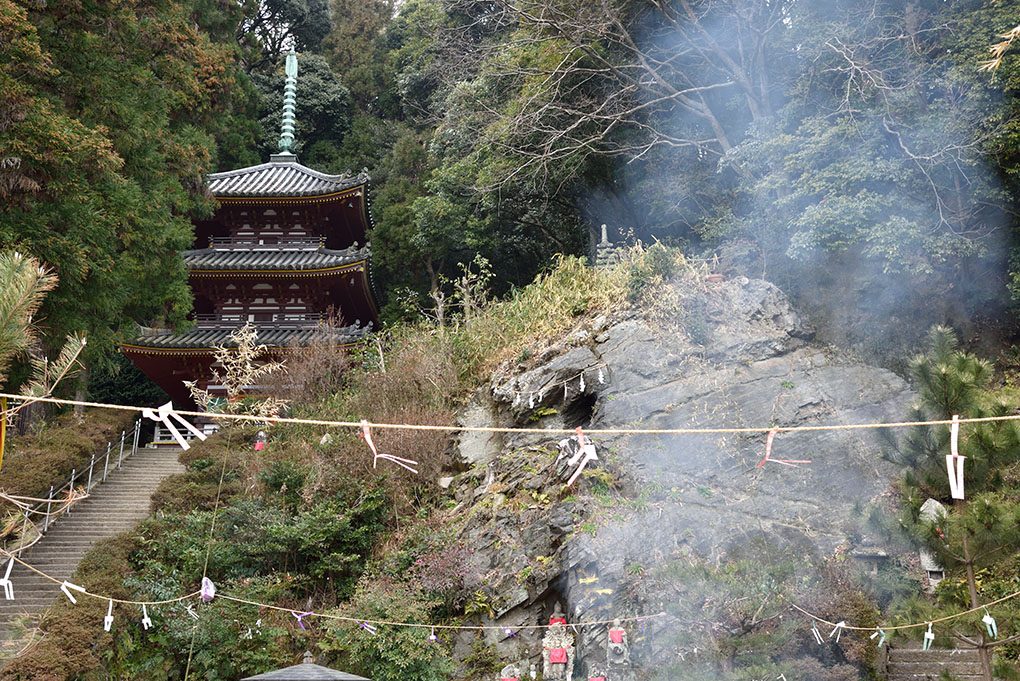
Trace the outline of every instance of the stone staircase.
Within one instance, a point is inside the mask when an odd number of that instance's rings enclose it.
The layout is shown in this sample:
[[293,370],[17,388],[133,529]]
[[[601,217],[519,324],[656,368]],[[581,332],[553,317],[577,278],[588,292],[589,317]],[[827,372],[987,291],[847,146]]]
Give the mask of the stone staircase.
[[942,671],[947,671],[960,681],[977,681],[983,678],[978,652],[974,649],[934,649],[926,652],[918,648],[889,648],[885,678],[889,681],[937,681]]
[[[185,467],[178,463],[179,448],[153,449],[142,448],[123,462],[121,469],[110,471],[106,481],[93,487],[90,497],[74,505],[70,513],[60,517],[41,540],[22,554],[21,559],[58,580],[70,580],[81,558],[96,541],[127,531],[149,515],[151,496],[162,479],[172,474],[185,472]],[[62,597],[59,586],[16,563],[11,574],[14,600],[9,601],[0,596],[0,638],[6,639],[17,635],[15,623],[27,618],[33,625],[56,597]],[[6,569],[6,561],[0,563],[0,577]]]

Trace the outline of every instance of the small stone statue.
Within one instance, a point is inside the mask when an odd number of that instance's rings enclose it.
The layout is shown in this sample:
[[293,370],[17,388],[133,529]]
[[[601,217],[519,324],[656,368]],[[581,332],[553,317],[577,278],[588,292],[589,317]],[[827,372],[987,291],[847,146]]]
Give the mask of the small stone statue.
[[542,640],[543,650],[543,681],[572,681],[573,665],[575,656],[573,635],[566,629],[565,618],[558,605],[550,620],[550,626]]
[[516,663],[512,663],[505,666],[500,673],[499,681],[520,681],[521,677],[520,666]]
[[607,676],[605,672],[601,667],[596,665],[591,668],[588,673],[587,681],[607,681]]
[[608,631],[607,644],[607,661],[610,667],[617,666],[624,666],[630,664],[630,656],[627,632],[622,626],[619,619],[615,619],[610,627]]

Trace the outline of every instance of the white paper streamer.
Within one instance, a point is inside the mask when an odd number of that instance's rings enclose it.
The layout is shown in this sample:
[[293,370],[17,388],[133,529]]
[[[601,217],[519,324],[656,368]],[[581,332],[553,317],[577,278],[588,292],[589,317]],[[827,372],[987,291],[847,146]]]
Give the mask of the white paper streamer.
[[836,643],[838,643],[842,632],[846,626],[846,621],[839,621],[835,626],[835,627],[829,635],[830,639],[834,634],[836,637]]
[[65,580],[60,587],[61,590],[73,604],[77,604],[76,598],[70,593],[69,589],[72,589],[81,593],[86,593],[86,590],[82,587],[71,583]]
[[143,613],[143,617],[141,621],[144,630],[148,630],[152,626],[152,622],[148,615],[146,605],[142,603]]
[[964,499],[964,462],[966,457],[960,456],[958,451],[959,429],[959,415],[954,415],[952,420],[951,429],[951,454],[946,456],[947,471],[952,499]]
[[113,621],[112,609],[113,607],[113,601],[114,600],[110,599],[108,607],[108,612],[104,620],[104,631],[109,632],[111,629]]
[[10,576],[14,565],[14,559],[12,556],[8,564],[4,577],[0,581],[0,586],[2,586],[7,600],[14,600],[13,590],[13,586],[10,580]]
[[142,416],[157,422],[161,422],[168,429],[171,434],[177,441],[181,448],[187,450],[190,446],[171,421],[172,417],[185,427],[196,437],[200,440],[206,440],[206,435],[174,411],[172,402],[169,402],[159,407],[155,412],[151,409],[147,408],[142,410]]

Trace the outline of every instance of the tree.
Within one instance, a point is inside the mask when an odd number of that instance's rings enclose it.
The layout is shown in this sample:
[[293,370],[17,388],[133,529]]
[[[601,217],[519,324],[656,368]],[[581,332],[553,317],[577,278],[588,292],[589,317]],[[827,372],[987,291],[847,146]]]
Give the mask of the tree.
[[240,0],[241,17],[236,26],[236,39],[242,50],[242,58],[248,73],[269,70],[292,44],[297,51],[316,50],[329,32],[332,21],[330,0]]
[[[314,166],[327,167],[334,165],[345,136],[350,126],[350,94],[338,75],[331,69],[325,58],[315,54],[306,53],[299,56],[299,71],[297,80],[296,141],[296,153],[300,154],[304,163]],[[284,78],[281,70],[267,76],[255,74],[252,79],[262,95],[259,121],[262,127],[262,156],[277,152],[283,103]]]
[[332,13],[335,20],[328,35],[323,42],[323,50],[333,67],[340,73],[345,74],[354,69],[363,68],[374,59],[376,42],[394,14],[394,0],[332,0]]
[[195,22],[192,2],[143,2],[129,12],[117,3],[88,4],[84,9],[61,3],[31,4],[31,11],[10,0],[0,0],[0,146],[4,156],[0,178],[5,209],[0,215],[0,245],[28,253],[47,263],[60,277],[61,286],[48,297],[42,309],[49,328],[44,343],[56,347],[69,333],[82,332],[89,336],[88,361],[100,361],[122,337],[134,333],[134,322],[181,321],[190,308],[190,293],[178,251],[190,247],[193,238],[190,216],[212,210],[212,204],[204,194],[202,178],[217,155],[217,136],[235,140],[246,93],[233,68],[233,47],[212,42]]
[[[1010,575],[1000,572],[1003,559],[1008,559],[1020,540],[1020,504],[1001,481],[1004,469],[1020,460],[1020,432],[1014,420],[962,425],[960,436],[960,454],[965,456],[965,499],[950,499],[946,465],[950,434],[948,426],[918,427],[911,432],[898,451],[897,459],[907,470],[902,485],[911,513],[908,526],[934,553],[947,569],[947,579],[939,586],[937,601],[941,611],[948,614],[981,607],[1011,585]],[[919,405],[911,418],[918,420],[945,420],[957,415],[966,419],[1015,413],[1011,405],[992,400],[987,388],[993,372],[988,363],[960,350],[954,333],[949,328],[935,327],[930,334],[930,352],[913,360],[911,368],[919,389]],[[952,634],[956,639],[979,650],[985,681],[993,681],[991,649],[1020,639],[1020,633],[996,640],[987,635],[979,614],[952,620]],[[929,497],[948,501],[952,508],[940,522],[930,523],[919,518],[920,504]],[[1000,626],[1015,628],[1020,622],[1016,607],[1011,607],[1006,618],[999,614]],[[995,678],[1017,678],[1008,663],[995,670]],[[959,582],[963,588],[953,588]]]

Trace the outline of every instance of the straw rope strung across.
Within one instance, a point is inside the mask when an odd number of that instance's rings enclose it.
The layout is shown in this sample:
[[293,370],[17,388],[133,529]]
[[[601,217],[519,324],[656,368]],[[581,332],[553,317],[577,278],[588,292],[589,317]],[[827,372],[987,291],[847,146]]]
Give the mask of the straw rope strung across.
[[[860,430],[949,425],[956,431],[960,424],[1020,421],[1020,413],[1002,416],[915,421],[881,422],[803,426],[774,426],[727,428],[668,428],[664,429],[616,428],[589,429],[586,434],[617,435],[747,434],[767,434],[770,440],[780,433]],[[264,423],[306,425],[356,429],[363,432],[365,428],[430,431],[504,433],[574,434],[576,429],[563,429],[462,426],[431,424],[383,423],[285,417],[268,417],[232,414],[214,414],[217,419]],[[289,613],[300,621],[305,617],[316,617],[365,625],[457,630],[505,629],[504,625],[439,625],[371,619],[302,611],[218,593],[217,598],[271,610]],[[65,405],[140,412],[152,409],[143,406],[122,405],[47,397],[31,397],[0,393],[0,397],[15,400],[29,400]],[[881,631],[893,631],[924,627],[973,614],[1020,596],[1020,590],[976,608],[922,622],[884,627]],[[70,584],[85,596],[122,604],[145,606],[171,604],[199,597],[201,592],[197,591],[177,598],[160,601],[129,601],[91,593]],[[877,627],[865,627],[831,622],[808,611],[793,603],[787,603],[791,608],[820,623],[842,630],[873,632]],[[579,626],[612,624],[613,620],[642,622],[648,619],[667,616],[661,612],[657,614],[608,620],[572,623]],[[4,555],[56,584],[69,585],[52,577],[5,551],[0,551]],[[207,412],[173,411],[178,416],[209,416]],[[550,625],[521,625],[517,629],[543,629]],[[6,417],[14,408],[0,413],[0,417]]]
[[[271,417],[237,414],[174,410],[175,415],[205,417],[213,416],[217,419],[277,424],[312,425],[360,430],[366,425],[374,429],[410,430],[456,432],[561,434],[572,435],[576,431],[572,428],[527,428],[395,423],[379,423],[364,421],[347,421],[286,417]],[[769,426],[724,428],[613,428],[587,429],[585,434],[606,435],[670,435],[693,434],[767,434],[771,431],[781,433],[883,429],[943,425],[953,425],[954,419],[921,421],[877,422],[854,424],[836,424],[801,426]],[[99,408],[142,413],[151,407],[124,405],[55,398],[28,398],[17,395],[0,393],[0,397],[16,400],[28,399],[62,405]],[[1000,416],[960,418],[955,423],[966,424],[1020,421],[1020,413]]]
[[[233,596],[217,591],[215,598],[289,614],[295,617],[314,617],[327,620],[348,622],[360,625],[366,624],[378,627],[402,627],[429,630],[435,629],[459,631],[506,630],[506,625],[461,625],[408,622],[304,611]],[[21,565],[58,586],[67,584],[83,596],[122,605],[149,606],[167,605],[202,598],[200,589],[175,598],[159,600],[136,600],[120,599],[91,592],[53,577],[9,552],[0,550],[0,555]],[[884,627],[883,631],[893,631],[924,627],[930,624],[937,624],[980,612],[1019,597],[1020,590],[976,608],[922,622]],[[649,620],[668,617],[668,613],[659,612],[645,615],[568,623],[577,627],[609,625],[615,621],[641,623]],[[792,602],[787,602],[788,606],[821,624],[850,631],[871,632],[876,630],[876,626],[859,626],[843,623],[835,623],[816,615]],[[513,626],[513,631],[544,629],[549,628],[549,623]]]
[[[239,598],[217,591],[215,598],[275,611],[289,613],[296,617],[315,617],[324,619],[377,626],[476,631],[481,630],[505,630],[507,625],[446,625],[396,621],[303,611],[262,602]],[[9,552],[0,549],[0,554],[5,559],[9,559],[58,586],[67,585],[83,596],[122,605],[147,606],[167,605],[202,598],[202,590],[197,590],[175,598],[160,600],[132,600],[120,599],[87,591],[79,586],[67,583],[48,574]],[[647,615],[570,623],[576,626],[588,626],[612,624],[616,620],[623,622],[641,622],[655,618],[664,617],[667,613],[660,612]],[[529,629],[545,629],[551,625],[545,624],[513,626],[514,631]]]

